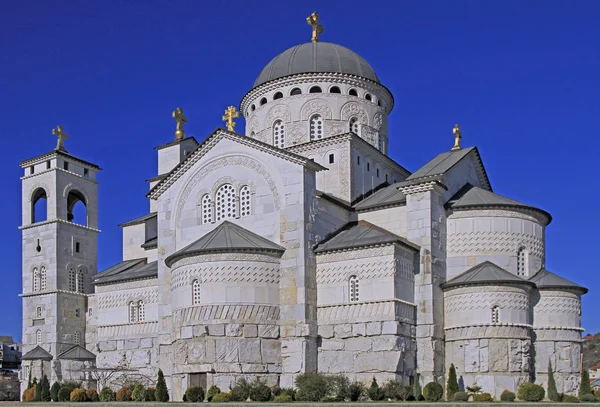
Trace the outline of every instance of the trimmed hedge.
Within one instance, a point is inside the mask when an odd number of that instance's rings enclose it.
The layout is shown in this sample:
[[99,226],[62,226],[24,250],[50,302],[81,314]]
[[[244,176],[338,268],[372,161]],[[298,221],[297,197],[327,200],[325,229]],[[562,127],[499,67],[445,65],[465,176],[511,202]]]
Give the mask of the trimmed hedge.
[[80,388],[75,388],[70,394],[70,401],[73,402],[84,402],[88,401],[87,398],[86,392],[85,390]]
[[455,392],[453,396],[453,400],[456,401],[467,402],[469,399],[469,394],[465,392],[457,391],[459,392]]
[[585,394],[579,398],[583,402],[594,402],[598,401],[595,395],[591,394]]
[[504,390],[501,394],[500,399],[501,401],[506,402],[514,402],[516,398],[516,397],[515,393],[508,390]]
[[579,398],[576,397],[571,395],[564,395],[562,402],[567,403],[578,403],[580,402]]
[[532,383],[523,383],[518,387],[518,391],[517,393],[518,399],[522,401],[535,402],[543,400],[545,396],[545,391],[543,387],[539,385]]
[[111,402],[115,401],[115,392],[110,389],[109,387],[105,387],[100,391],[99,396],[100,401],[105,402]]
[[29,388],[24,391],[22,397],[22,401],[25,402],[31,402],[35,401],[36,395],[36,386],[38,385],[31,385],[33,386]]
[[493,399],[490,393],[482,393],[478,394],[474,394],[473,397],[473,401],[478,402],[491,402]]
[[58,401],[61,402],[65,402],[70,401],[70,395],[73,389],[69,388],[71,387],[64,386],[59,390],[58,395]]
[[330,393],[330,385],[331,381],[330,378],[320,373],[311,372],[300,374],[296,377],[295,382],[297,388],[296,395],[296,401],[318,402]]
[[145,401],[149,402],[153,402],[156,401],[156,388],[154,387],[148,387],[145,392]]
[[289,394],[283,393],[275,397],[273,401],[276,403],[288,403],[293,402],[292,398]]
[[206,399],[210,402],[211,402],[214,396],[221,393],[221,392],[220,388],[215,385],[212,385],[208,390],[206,394]]
[[224,402],[228,402],[230,401],[230,397],[229,393],[218,393],[213,396],[211,402],[217,402],[215,403]]
[[132,391],[131,387],[127,386],[124,386],[117,390],[115,398],[116,398],[116,401],[123,402],[127,402],[132,401]]
[[137,383],[134,387],[131,395],[132,401],[140,402],[144,402],[145,400],[146,395],[146,391],[145,387],[141,384]]
[[404,384],[404,383],[398,380],[392,380],[383,385],[383,391],[386,398],[399,401],[405,401],[412,397],[412,387]]
[[423,389],[423,396],[425,401],[432,402],[436,402],[440,401],[443,397],[444,390],[442,386],[436,382],[429,382]]
[[88,401],[95,402],[99,401],[99,396],[96,389],[95,388],[91,388],[86,390],[86,394]]
[[250,384],[250,399],[255,402],[265,402],[270,401],[272,396],[270,387],[269,387],[262,381],[258,377]]
[[200,402],[204,401],[204,390],[200,387],[188,387],[185,393],[185,400],[188,402]]

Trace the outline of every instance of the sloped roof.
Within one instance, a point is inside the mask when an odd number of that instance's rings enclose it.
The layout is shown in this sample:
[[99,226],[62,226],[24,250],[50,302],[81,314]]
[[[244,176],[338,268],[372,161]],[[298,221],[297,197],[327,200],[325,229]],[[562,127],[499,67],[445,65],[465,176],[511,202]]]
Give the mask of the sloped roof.
[[149,249],[156,248],[157,246],[157,238],[156,236],[149,239],[142,244],[141,247],[147,250]]
[[53,359],[53,356],[48,352],[38,345],[30,351],[23,355],[21,359],[24,360],[46,360],[48,361]]
[[315,253],[321,253],[331,251],[340,250],[386,244],[398,243],[416,250],[420,250],[418,246],[399,236],[365,221],[358,222],[352,222],[347,224],[332,236],[324,240],[317,245],[315,249]]
[[130,226],[143,223],[147,220],[151,219],[157,216],[157,212],[154,212],[147,214],[122,223],[117,226],[119,226],[123,227]]
[[59,150],[55,149],[47,153],[25,160],[20,163],[20,166],[24,168],[42,160],[48,160],[56,157],[61,155],[61,158],[76,162],[92,168],[98,171],[102,169],[97,165],[74,156],[70,154],[65,150]]
[[79,345],[75,345],[58,355],[57,359],[73,360],[84,361],[96,361],[96,355]]
[[511,273],[489,261],[486,261],[471,268],[443,284],[443,288],[454,286],[475,284],[486,285],[502,283],[522,284],[534,286],[532,282],[519,277]]
[[148,263],[146,258],[139,258],[120,262],[97,274],[94,278],[93,284],[98,284],[113,283],[145,278],[158,277],[158,263],[155,261]]
[[166,265],[170,267],[176,261],[182,258],[201,254],[209,252],[232,252],[230,251],[243,252],[266,251],[280,253],[284,252],[285,248],[271,241],[229,221],[223,221],[222,223],[196,241],[169,256],[165,260]]
[[377,191],[371,195],[354,205],[353,208],[358,211],[363,211],[376,208],[401,204],[406,202],[406,196],[397,187],[408,184],[405,182],[397,182],[399,183],[392,184]]
[[12,336],[0,336],[0,343],[7,344],[14,344],[14,342]]
[[528,279],[535,284],[539,288],[563,288],[576,289],[582,291],[583,293],[587,293],[588,289],[577,284],[560,276],[545,269],[542,269]]

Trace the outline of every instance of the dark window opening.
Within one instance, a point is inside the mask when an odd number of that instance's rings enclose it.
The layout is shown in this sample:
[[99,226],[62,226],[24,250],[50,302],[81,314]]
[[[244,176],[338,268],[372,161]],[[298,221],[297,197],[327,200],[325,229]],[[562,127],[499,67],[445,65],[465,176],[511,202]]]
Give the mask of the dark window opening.
[[314,86],[310,88],[309,93],[322,93],[322,89],[318,86]]
[[290,93],[291,96],[298,95],[300,95],[302,92],[300,88],[293,88]]
[[76,317],[80,317],[80,310],[78,307],[75,311],[75,315]]
[[381,102],[379,99],[377,102],[378,107],[379,106],[381,106]]
[[367,162],[367,171],[370,171],[370,163]]
[[283,96],[282,92],[279,92],[275,93],[275,94],[273,98],[275,100],[283,98]]
[[354,96],[358,96],[358,94],[356,90],[354,89],[350,89],[349,91],[349,95]]
[[30,174],[34,174],[35,170],[35,167],[34,166],[30,166]]
[[36,243],[35,250],[37,253],[40,253],[42,248],[41,247],[40,243],[40,239],[36,239]]
[[[84,169],[84,173],[83,174],[84,178],[89,178],[89,171],[88,169]],[[185,154],[186,155],[187,155],[187,151],[183,153]]]
[[330,88],[330,93],[333,93],[340,94],[341,92],[340,88],[336,86],[334,86]]
[[51,163],[50,161],[46,161],[46,169],[50,169],[51,167]]
[[385,177],[385,181],[388,182],[388,174],[386,174]]
[[360,156],[357,156],[357,165],[360,165]]
[[34,191],[31,200],[32,204],[31,211],[31,223],[41,222],[47,220],[47,194],[43,188],[39,188]]
[[261,106],[267,103],[267,99],[266,98],[262,98],[260,101],[260,104]]
[[379,169],[376,169],[376,176],[379,177]]
[[251,111],[255,111],[255,106],[253,103],[250,108]]
[[365,96],[365,99],[369,101],[372,101],[372,97],[371,95],[367,93]]
[[87,203],[84,196],[78,190],[73,190],[68,193],[67,199],[67,221],[87,226]]
[[334,154],[329,154],[329,163],[332,164],[334,163]]
[[69,163],[65,161],[63,164],[64,171],[65,170],[67,170],[68,172],[69,168]]
[[78,253],[80,252],[80,244],[79,242],[75,242],[75,252]]

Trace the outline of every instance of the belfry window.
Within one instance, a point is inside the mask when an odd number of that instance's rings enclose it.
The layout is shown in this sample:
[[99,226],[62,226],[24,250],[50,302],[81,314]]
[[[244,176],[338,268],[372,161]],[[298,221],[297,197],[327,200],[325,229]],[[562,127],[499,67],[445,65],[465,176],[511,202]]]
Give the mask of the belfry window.
[[499,307],[497,306],[493,306],[491,311],[492,313],[491,317],[493,325],[494,324],[499,323]]
[[72,267],[71,266],[68,270],[68,280],[69,288],[68,286],[69,291],[71,291],[75,292],[76,290],[76,276],[75,269]]
[[193,305],[199,305],[200,303],[200,284],[199,280],[194,280],[192,284],[192,299]]
[[356,117],[352,117],[350,120],[349,125],[349,131],[354,133],[358,135],[359,133],[359,128],[360,124],[357,118]]
[[216,222],[224,219],[233,218],[237,217],[236,204],[236,198],[235,191],[234,187],[230,184],[225,184],[220,187],[217,191],[216,196]]
[[42,307],[37,307],[36,310],[36,316],[37,318],[41,318],[42,316]]
[[251,199],[250,190],[248,186],[243,186],[240,190],[240,214],[243,218],[245,216],[249,216],[251,212]]
[[322,139],[323,137],[323,125],[324,125],[322,117],[319,115],[315,115],[310,118],[310,140],[315,140]]
[[84,281],[85,273],[84,269],[79,269],[77,275],[77,280],[76,282],[77,286],[77,290],[75,290],[79,293],[83,293],[84,291]]
[[281,120],[277,120],[273,125],[273,143],[275,147],[282,148],[285,146],[285,127],[282,121]]
[[267,103],[267,99],[266,98],[262,98],[260,101],[260,104],[261,106]]
[[212,203],[209,194],[204,194],[201,200],[202,222],[203,224],[207,224],[212,222],[213,217],[212,208]]
[[355,276],[351,276],[349,280],[349,296],[350,302],[354,302],[359,301],[359,279]]
[[45,291],[47,286],[46,269],[43,265],[40,270],[40,289],[43,291]]
[[524,276],[526,275],[527,265],[527,252],[525,248],[526,247],[521,247],[518,249],[517,258],[517,275],[520,276]]
[[75,331],[74,336],[74,344],[79,345],[80,343],[80,333],[79,331]]
[[38,329],[36,332],[36,344],[38,344],[38,345],[42,343],[42,334],[41,330]]
[[372,97],[371,95],[367,93],[366,95],[365,93],[365,99],[369,101],[372,101]]
[[39,277],[39,270],[36,268],[34,268],[32,273],[33,283],[33,291],[36,292],[40,290]]

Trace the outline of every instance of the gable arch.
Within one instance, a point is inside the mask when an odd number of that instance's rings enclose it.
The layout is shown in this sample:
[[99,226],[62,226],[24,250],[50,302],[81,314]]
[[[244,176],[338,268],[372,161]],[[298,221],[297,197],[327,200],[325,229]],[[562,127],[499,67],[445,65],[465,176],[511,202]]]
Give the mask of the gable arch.
[[287,106],[282,104],[279,104],[272,107],[267,114],[266,119],[266,128],[271,128],[276,120],[281,120],[285,123],[291,122],[291,114],[290,110]]

